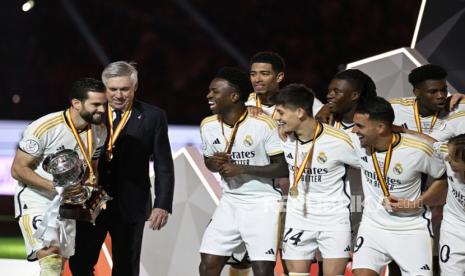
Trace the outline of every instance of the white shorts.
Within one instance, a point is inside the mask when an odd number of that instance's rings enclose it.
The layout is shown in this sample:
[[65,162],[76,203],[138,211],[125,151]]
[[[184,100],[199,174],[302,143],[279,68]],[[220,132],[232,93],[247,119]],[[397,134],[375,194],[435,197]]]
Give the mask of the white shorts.
[[452,229],[455,230],[450,232],[448,224],[444,223],[441,228],[439,253],[441,275],[465,275],[465,240],[462,231],[462,235],[457,234],[458,229]]
[[363,222],[360,226],[357,239],[354,250],[352,269],[362,269],[360,268],[370,269],[380,274],[384,267],[392,261],[396,262],[402,271],[402,275],[428,276],[432,276],[432,239],[427,228],[423,231],[402,231],[394,232],[364,225]]
[[[37,260],[36,252],[46,247],[43,241],[34,237],[33,236],[39,225],[42,222],[44,214],[48,207],[43,205],[36,206],[30,202],[26,202],[27,208],[22,210],[22,214],[19,218],[18,222],[24,239],[27,255],[27,260],[32,261]],[[76,229],[74,220],[65,219],[61,221],[61,227],[58,227],[56,232],[49,246],[57,246],[60,250],[60,255],[67,258],[74,254],[74,245]],[[67,242],[65,244],[59,240],[66,236]],[[65,231],[65,234],[61,233]]]
[[349,258],[351,237],[351,231],[314,231],[291,228],[286,227],[283,238],[283,259],[288,260],[314,260],[317,248],[321,252],[321,256],[325,259],[336,258]]
[[249,257],[251,261],[275,261],[276,257],[278,238],[278,227],[280,204],[278,199],[274,198],[263,199],[258,202],[238,202],[223,195],[212,219],[205,232],[201,243],[200,252],[210,254],[222,256],[230,256],[240,248],[241,244],[245,244]]

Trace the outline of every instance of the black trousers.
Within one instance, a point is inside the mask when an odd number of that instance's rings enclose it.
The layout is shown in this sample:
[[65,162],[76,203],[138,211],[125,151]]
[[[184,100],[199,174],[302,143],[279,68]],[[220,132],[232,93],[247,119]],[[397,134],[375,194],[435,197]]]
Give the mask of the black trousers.
[[112,276],[139,276],[140,256],[144,225],[145,221],[130,223],[121,221],[119,213],[115,207],[116,202],[110,201],[107,205],[107,209],[102,211],[97,218],[95,226],[88,222],[77,222],[77,227],[75,247],[75,254],[70,259],[69,264],[73,276],[89,276],[94,275],[94,267],[98,260],[100,250],[106,236],[107,232],[110,234],[112,242],[112,259],[113,263]]

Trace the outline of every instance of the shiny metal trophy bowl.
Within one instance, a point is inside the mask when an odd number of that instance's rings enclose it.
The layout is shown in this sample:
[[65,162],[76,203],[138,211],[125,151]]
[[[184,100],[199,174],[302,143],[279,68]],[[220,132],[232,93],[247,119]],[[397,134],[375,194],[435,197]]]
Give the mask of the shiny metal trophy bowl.
[[77,153],[72,150],[66,149],[54,154],[48,155],[44,160],[42,166],[45,171],[53,175],[53,182],[55,186],[63,187],[63,190],[59,214],[61,218],[72,219],[84,221],[88,221],[94,224],[95,220],[106,203],[111,197],[101,188],[97,186],[85,186],[81,184],[85,174],[83,163],[80,159]]

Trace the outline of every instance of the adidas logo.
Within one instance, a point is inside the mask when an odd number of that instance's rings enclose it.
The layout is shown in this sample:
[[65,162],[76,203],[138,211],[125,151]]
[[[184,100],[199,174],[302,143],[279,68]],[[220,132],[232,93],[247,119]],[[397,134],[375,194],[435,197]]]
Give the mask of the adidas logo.
[[347,246],[344,250],[344,252],[350,252],[351,249],[350,246]]
[[216,138],[213,143],[214,145],[217,144],[221,144],[220,140],[217,138]]
[[365,162],[369,162],[367,160],[367,156],[364,156],[360,158]]
[[28,207],[25,203],[23,206],[23,209],[28,209]]
[[65,149],[64,145],[62,145],[56,149],[57,153],[59,151],[61,151]]
[[273,249],[269,249],[269,250],[264,253],[270,255],[275,255],[275,253]]
[[285,157],[292,159],[293,159],[293,157],[291,153],[290,153]]
[[419,269],[424,270],[430,271],[430,267],[426,264]]
[[408,127],[406,123],[405,123],[400,126],[403,128],[408,129]]

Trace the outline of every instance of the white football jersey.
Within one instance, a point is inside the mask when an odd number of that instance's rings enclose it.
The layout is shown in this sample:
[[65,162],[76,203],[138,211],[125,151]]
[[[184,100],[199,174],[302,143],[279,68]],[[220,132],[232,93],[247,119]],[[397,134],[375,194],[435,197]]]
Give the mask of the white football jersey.
[[[281,145],[276,122],[268,116],[262,115],[255,117],[247,115],[239,125],[234,143],[232,147],[231,157],[235,164],[245,165],[262,166],[270,164],[270,157],[282,153]],[[233,177],[228,177],[222,178],[223,186],[223,194],[242,201],[247,200],[261,198],[265,196],[281,197],[281,193],[279,189],[275,184],[272,178],[267,178],[244,174]],[[202,149],[204,157],[211,157],[217,152],[224,152],[225,150],[227,141],[230,137],[233,127],[221,122],[216,114],[206,118],[202,121],[201,126]]]
[[[65,111],[59,111],[44,116],[32,122],[25,130],[22,138],[19,144],[19,150],[35,157],[40,158],[40,162],[34,172],[49,180],[53,180],[53,176],[43,170],[42,165],[44,158],[50,154],[58,152],[65,149],[70,149],[77,152],[85,167],[87,166],[78,144],[72,132],[65,119]],[[36,201],[39,204],[48,204],[53,199],[54,195],[43,190],[35,188],[24,183],[18,182],[15,191],[15,212],[17,217],[21,215],[24,204],[24,199]],[[106,129],[103,124],[97,125],[92,124],[92,132],[93,154],[92,159],[97,159],[104,150],[103,148],[106,138]],[[84,131],[79,134],[87,150],[87,131]]]
[[[408,97],[404,98],[391,99],[390,102],[394,110],[395,115],[394,124],[406,128],[410,130],[419,131],[416,123],[414,109],[415,97]],[[429,116],[425,117],[420,116],[420,121],[423,134],[429,134],[443,130],[445,126],[447,118],[458,112],[465,111],[465,102],[461,102],[455,110],[449,113],[445,112],[440,112],[434,125],[432,129],[431,127],[433,120],[433,116]]]
[[[434,178],[439,178],[445,173],[445,167],[442,161],[433,155],[433,147],[428,143],[415,136],[404,134],[400,134],[400,141],[393,147],[392,156],[386,178],[387,183],[390,194],[394,197],[403,199],[414,200],[420,196],[425,184],[422,180],[422,174],[427,174]],[[362,222],[375,227],[391,231],[408,230],[423,230],[431,224],[431,214],[429,208],[425,206],[421,211],[410,213],[388,213],[382,205],[384,195],[376,174],[371,154],[364,148],[362,148],[357,138],[354,142],[360,160],[360,164],[362,175],[362,182],[365,199]],[[377,152],[376,157],[381,170],[384,171],[384,160],[387,152]]]
[[[271,106],[263,104],[261,104],[261,107],[264,113],[269,116],[275,119],[275,105],[271,105]],[[320,110],[323,106],[323,105],[315,96],[312,108],[313,116],[315,116]],[[251,92],[253,93],[250,93],[247,101],[245,104],[247,106],[257,106],[257,102],[256,99],[257,95],[255,92]]]
[[[357,167],[359,163],[351,139],[347,134],[328,125],[322,124],[322,130],[316,139],[311,166],[305,169],[298,183],[299,195],[295,198],[288,196],[286,226],[303,230],[313,230],[317,231],[330,230],[350,230],[350,188],[345,181],[347,170],[346,165]],[[303,142],[290,135],[285,142],[282,142],[285,156],[289,169],[291,186],[294,181],[294,168],[296,163],[299,168],[314,141]],[[298,149],[296,157],[296,148]]]
[[440,130],[434,131],[431,134],[432,137],[439,141],[445,141],[451,138],[461,134],[465,133],[465,112],[460,111],[455,113],[448,116],[444,127]]
[[463,172],[459,173],[453,171],[449,163],[445,159],[448,154],[447,144],[443,142],[439,142],[434,144],[435,152],[445,163],[447,169],[448,189],[446,204],[443,210],[443,220],[442,224],[449,226],[448,229],[457,231],[462,235],[465,228],[465,185],[464,174]]

